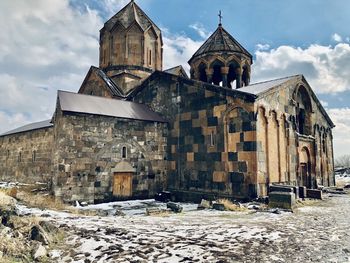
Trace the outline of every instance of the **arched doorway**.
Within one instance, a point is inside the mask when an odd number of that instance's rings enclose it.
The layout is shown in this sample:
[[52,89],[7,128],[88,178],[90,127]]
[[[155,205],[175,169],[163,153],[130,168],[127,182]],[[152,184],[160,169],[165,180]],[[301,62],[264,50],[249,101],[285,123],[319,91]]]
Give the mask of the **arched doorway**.
[[307,147],[303,147],[299,155],[299,173],[298,184],[301,186],[305,186],[308,188],[312,188],[311,173],[311,168],[310,153],[308,148]]

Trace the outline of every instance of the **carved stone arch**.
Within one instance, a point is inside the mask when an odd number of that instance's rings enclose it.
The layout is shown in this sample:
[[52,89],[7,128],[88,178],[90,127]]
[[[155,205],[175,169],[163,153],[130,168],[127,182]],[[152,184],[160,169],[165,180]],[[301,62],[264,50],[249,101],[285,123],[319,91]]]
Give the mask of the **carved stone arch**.
[[113,26],[109,31],[111,34],[114,34],[115,32],[120,30],[120,32],[122,32],[126,30],[126,29],[120,22],[116,22]]
[[226,60],[226,66],[228,66],[232,63],[236,63],[238,65],[242,65],[242,61],[235,55],[233,55],[229,56]]
[[297,129],[300,134],[311,135],[313,126],[312,125],[312,111],[313,113],[311,96],[308,89],[303,84],[299,84],[295,89],[293,96],[294,99],[296,103],[296,113]]
[[225,63],[219,58],[217,58],[209,64],[209,68],[211,69],[213,73],[211,78],[214,85],[220,85],[223,81],[222,68],[226,67],[225,66]]
[[208,68],[212,68],[215,63],[216,65],[216,63],[220,65],[225,66],[225,59],[219,56],[216,56],[208,60],[207,65],[208,63]]
[[279,125],[279,120],[277,112],[275,110],[271,110],[270,109],[269,114],[270,119],[276,121],[278,127]]
[[[143,147],[135,140],[131,140],[131,141],[127,143],[122,140],[117,139],[113,139],[113,140],[103,145],[103,147],[99,149],[100,150],[96,153],[94,158],[95,166],[97,166],[97,163],[102,159],[104,155],[110,153],[108,152],[112,152],[114,153],[116,158],[122,160],[121,152],[123,147],[127,147],[127,148],[129,152],[131,148],[137,150],[135,151],[141,153],[143,158],[147,159],[149,158],[149,154],[147,150]],[[104,166],[104,170],[110,170],[115,164],[115,162],[107,162],[107,164],[105,168]]]
[[154,26],[150,26],[150,27],[146,29],[144,33],[146,34],[144,35],[148,34],[151,35],[151,32],[152,34],[154,38],[154,39],[158,39],[158,36],[154,28],[152,27]]
[[135,21],[130,24],[129,27],[126,28],[126,34],[128,34],[132,29],[136,27],[137,28],[139,29],[140,33],[144,34],[145,31],[143,30],[139,23],[135,20]]

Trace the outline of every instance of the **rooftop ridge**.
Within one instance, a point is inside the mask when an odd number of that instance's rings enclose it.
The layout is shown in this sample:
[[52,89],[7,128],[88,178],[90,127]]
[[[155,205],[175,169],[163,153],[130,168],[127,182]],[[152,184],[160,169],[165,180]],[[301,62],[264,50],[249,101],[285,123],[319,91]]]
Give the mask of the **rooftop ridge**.
[[291,78],[296,77],[302,76],[302,74],[297,74],[295,75],[294,75],[283,77],[278,78],[274,79],[261,81],[259,82],[253,83],[247,86],[248,88],[248,86],[252,86],[256,85],[270,82],[280,80]]

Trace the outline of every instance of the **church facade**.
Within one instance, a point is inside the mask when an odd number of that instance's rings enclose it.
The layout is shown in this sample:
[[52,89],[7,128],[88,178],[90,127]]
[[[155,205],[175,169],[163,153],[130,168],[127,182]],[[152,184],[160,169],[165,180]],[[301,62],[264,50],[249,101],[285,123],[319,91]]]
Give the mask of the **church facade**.
[[68,201],[82,201],[95,202],[110,200],[153,197],[158,191],[169,190],[180,200],[196,200],[218,197],[248,199],[267,195],[270,184],[298,185],[316,189],[319,185],[330,186],[335,184],[333,159],[332,129],[334,125],[304,77],[299,75],[250,84],[252,55],[229,34],[220,23],[216,30],[189,60],[190,78],[181,66],[163,71],[163,45],[161,31],[135,2],[131,2],[105,23],[100,32],[100,56],[99,67],[91,67],[77,93],[58,91],[55,112],[51,120],[30,124],[0,135],[0,179],[4,181],[35,182],[48,182],[55,197]]

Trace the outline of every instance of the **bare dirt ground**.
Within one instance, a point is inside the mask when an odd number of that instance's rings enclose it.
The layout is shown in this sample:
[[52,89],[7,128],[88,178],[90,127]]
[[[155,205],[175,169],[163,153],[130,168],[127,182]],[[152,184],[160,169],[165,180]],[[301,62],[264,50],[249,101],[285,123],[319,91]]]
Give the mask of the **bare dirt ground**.
[[[280,214],[261,212],[235,212],[207,210],[197,211],[195,205],[185,204],[183,213],[158,216],[145,216],[145,208],[151,206],[164,206],[151,200],[141,201],[119,202],[93,206],[83,209],[101,209],[111,215],[103,216],[83,216],[66,213],[20,207],[21,212],[43,216],[66,231],[66,242],[67,246],[50,253],[50,262],[206,262],[350,262],[350,194],[346,195],[328,195],[324,201],[308,201],[292,213],[285,212]],[[113,216],[116,209],[123,211],[125,216]]]

